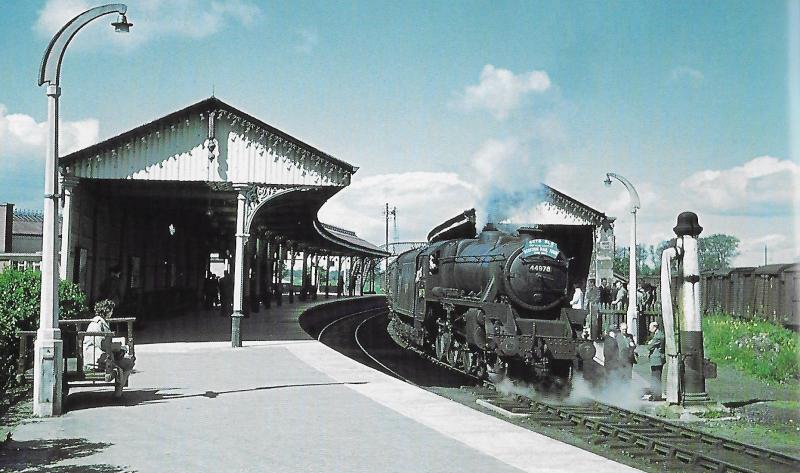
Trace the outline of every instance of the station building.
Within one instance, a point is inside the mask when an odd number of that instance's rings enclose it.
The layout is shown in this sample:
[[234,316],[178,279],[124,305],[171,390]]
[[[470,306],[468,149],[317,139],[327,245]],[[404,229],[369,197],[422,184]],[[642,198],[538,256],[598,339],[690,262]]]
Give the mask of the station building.
[[[327,200],[348,185],[358,168],[311,146],[216,98],[211,97],[97,144],[60,158],[62,210],[60,277],[77,282],[92,301],[97,298],[102,283],[112,270],[118,271],[125,287],[125,309],[147,311],[148,306],[166,309],[199,301],[212,257],[227,262],[234,281],[234,313],[255,309],[280,286],[285,269],[302,263],[303,275],[283,291],[293,297],[296,286],[316,293],[318,289],[363,289],[377,261],[388,253],[347,230],[319,222],[317,212]],[[319,274],[337,271],[342,281],[322,281]],[[313,271],[321,266],[333,271]],[[127,313],[147,318],[145,313]]]

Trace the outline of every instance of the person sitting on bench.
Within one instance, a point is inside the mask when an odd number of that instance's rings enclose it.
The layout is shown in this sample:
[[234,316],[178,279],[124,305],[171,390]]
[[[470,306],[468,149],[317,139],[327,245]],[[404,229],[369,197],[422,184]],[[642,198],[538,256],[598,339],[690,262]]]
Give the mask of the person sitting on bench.
[[[135,357],[127,357],[127,346],[113,343],[110,336],[85,336],[83,343],[83,371],[100,370],[105,370],[106,376],[106,381],[111,382],[113,375],[113,369],[118,366],[122,372],[122,386],[127,385],[127,379],[134,366]],[[112,300],[101,300],[95,304],[95,316],[87,328],[86,332],[99,332],[113,334],[109,324],[106,320],[112,316],[115,305]]]

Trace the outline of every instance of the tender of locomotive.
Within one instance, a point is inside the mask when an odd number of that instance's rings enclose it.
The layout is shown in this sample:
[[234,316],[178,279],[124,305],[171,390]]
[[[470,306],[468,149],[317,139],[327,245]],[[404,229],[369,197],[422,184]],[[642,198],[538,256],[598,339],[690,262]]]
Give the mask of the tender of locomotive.
[[568,377],[581,358],[590,359],[594,354],[594,345],[580,337],[588,311],[569,308],[572,284],[582,284],[586,281],[592,256],[594,227],[586,225],[538,225],[510,228],[503,224],[503,232],[490,223],[476,236],[473,210],[456,218],[444,223],[431,232],[428,245],[399,255],[388,269],[388,294],[392,320],[389,328],[400,343],[416,347],[463,371],[480,376],[493,372],[534,380]]

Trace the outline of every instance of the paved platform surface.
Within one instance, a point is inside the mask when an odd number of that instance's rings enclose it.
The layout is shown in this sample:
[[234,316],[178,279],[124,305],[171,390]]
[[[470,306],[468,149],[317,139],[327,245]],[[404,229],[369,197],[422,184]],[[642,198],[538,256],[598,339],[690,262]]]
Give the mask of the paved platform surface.
[[[14,432],[15,447],[23,448],[18,455],[6,458],[6,469],[36,471],[193,471],[408,472],[534,471],[541,472],[620,472],[636,470],[510,424],[399,381],[357,363],[301,333],[295,318],[311,304],[294,304],[247,318],[253,333],[257,327],[284,332],[285,340],[247,342],[242,349],[233,349],[224,341],[137,344],[137,369],[122,400],[112,400],[110,390],[84,390],[71,393],[67,401],[68,412],[61,417],[33,420],[20,425]],[[224,337],[228,331],[226,320],[210,313],[198,313],[177,322],[150,323],[142,335],[142,343],[181,334],[184,339]]]

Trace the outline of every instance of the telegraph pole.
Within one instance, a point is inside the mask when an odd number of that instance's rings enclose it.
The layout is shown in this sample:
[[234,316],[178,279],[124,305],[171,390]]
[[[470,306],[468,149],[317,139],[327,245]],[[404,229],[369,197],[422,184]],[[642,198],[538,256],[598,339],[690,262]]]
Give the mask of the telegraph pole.
[[[389,250],[389,219],[390,215],[394,217],[396,223],[396,207],[393,207],[390,211],[388,201],[385,205],[385,247],[388,254]],[[388,285],[388,256],[386,256],[385,259],[384,285],[383,289],[385,294],[386,288]]]

